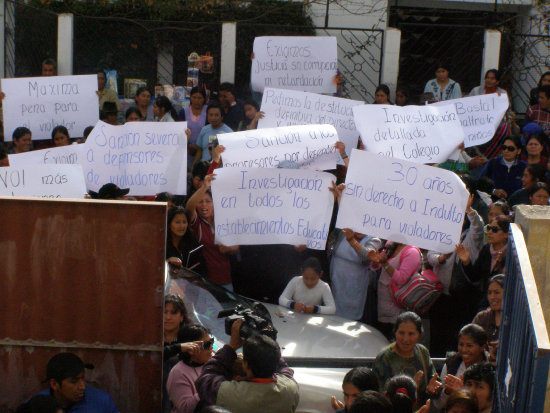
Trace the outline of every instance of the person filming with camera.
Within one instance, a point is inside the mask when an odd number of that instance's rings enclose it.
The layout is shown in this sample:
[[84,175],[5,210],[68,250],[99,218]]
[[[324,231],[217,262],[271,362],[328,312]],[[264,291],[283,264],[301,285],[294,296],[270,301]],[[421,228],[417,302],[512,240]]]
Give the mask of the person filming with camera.
[[[256,413],[260,411],[264,413],[294,413],[299,402],[298,386],[293,377],[293,371],[281,357],[280,347],[274,340],[264,335],[253,334],[244,341],[241,337],[242,320],[235,320],[231,327],[231,337],[229,343],[217,352],[203,367],[201,374],[195,383],[202,405],[217,405],[228,409],[233,413]],[[247,376],[236,380],[229,380],[228,377],[233,377],[233,366],[237,358],[237,350],[243,346],[243,362],[242,367]]]

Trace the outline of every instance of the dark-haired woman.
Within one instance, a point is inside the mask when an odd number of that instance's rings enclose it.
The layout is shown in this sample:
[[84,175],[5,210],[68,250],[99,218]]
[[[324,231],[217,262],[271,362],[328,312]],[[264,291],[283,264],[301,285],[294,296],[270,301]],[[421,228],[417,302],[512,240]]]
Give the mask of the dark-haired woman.
[[196,86],[191,89],[190,96],[190,105],[183,108],[179,111],[178,117],[178,121],[186,121],[188,130],[187,134],[188,142],[188,167],[190,171],[192,169],[192,165],[200,160],[200,148],[196,144],[197,139],[202,129],[206,123],[206,113],[207,109],[206,102],[206,95],[202,88]]
[[178,341],[181,345],[181,351],[179,355],[179,362],[171,369],[166,385],[167,390],[172,406],[172,413],[193,413],[200,400],[195,384],[196,380],[201,373],[203,365],[212,357],[214,340],[210,335],[210,331],[201,325],[197,324],[190,324],[181,328],[178,334]]
[[12,134],[12,148],[7,153],[13,154],[17,154],[27,152],[31,150],[32,142],[32,134],[31,130],[25,127],[17,127]]
[[549,185],[544,182],[537,182],[529,191],[529,195],[530,205],[548,206],[550,197],[550,189]]
[[539,96],[539,88],[545,85],[550,85],[550,71],[548,71],[544,73],[541,76],[537,85],[537,87],[533,88],[530,92],[530,97],[529,106],[533,106],[537,104],[538,104]]
[[521,155],[521,159],[529,165],[536,164],[541,164],[545,168],[547,167],[548,159],[544,154],[546,151],[546,146],[542,139],[539,135],[531,135],[526,138],[525,144],[525,149]]
[[391,402],[394,409],[394,413],[412,413],[417,401],[417,397],[416,384],[412,378],[404,374],[400,374],[391,378],[386,385],[386,395]]
[[471,282],[478,283],[481,295],[477,297],[472,297],[472,304],[475,305],[475,302],[481,303],[481,308],[485,308],[487,305],[486,297],[489,279],[494,275],[499,274],[504,272],[509,226],[511,221],[511,217],[499,215],[487,226],[488,234],[487,232],[488,243],[483,246],[475,262],[470,259],[470,250],[462,244],[458,244],[455,250],[460,261],[460,265],[464,272]]
[[521,147],[521,142],[519,137],[515,136],[510,136],[504,140],[502,147],[502,151],[501,155],[488,161],[483,168],[480,176],[490,178],[494,184],[494,188],[493,195],[497,198],[501,198],[506,199],[517,190],[521,189],[522,185],[521,179],[527,164],[520,159]]
[[68,131],[66,127],[62,125],[58,125],[53,129],[51,135],[53,147],[67,146],[70,145],[70,136]]
[[435,101],[443,101],[461,98],[462,94],[459,83],[449,78],[449,67],[444,63],[439,63],[436,68],[435,73],[436,78],[427,82],[424,89],[424,94],[431,93]]
[[208,124],[203,127],[197,139],[196,144],[201,150],[201,160],[205,161],[209,161],[212,156],[211,152],[216,135],[222,133],[230,133],[234,131],[223,122],[223,114],[221,104],[214,102],[207,107],[207,116]]
[[253,99],[248,99],[243,105],[245,118],[239,123],[238,130],[240,131],[257,129],[258,120],[264,118],[264,112],[260,111],[260,107],[257,102]]
[[384,84],[381,84],[376,88],[375,93],[375,99],[374,104],[384,104],[391,105],[392,103],[390,100],[390,91],[388,86]]
[[484,84],[483,84],[472,89],[469,96],[474,96],[493,93],[501,93],[505,94],[507,92],[499,87],[500,77],[500,72],[496,69],[489,69],[485,74],[484,80]]
[[412,312],[404,312],[398,316],[394,328],[394,333],[395,341],[386,347],[377,355],[374,366],[374,369],[382,386],[385,386],[387,381],[397,374],[405,374],[414,379],[418,390],[418,402],[423,403],[430,394],[432,396],[438,394],[442,384],[437,381],[437,375],[429,354],[428,349],[419,343],[422,333],[422,320],[418,315]]
[[145,87],[141,87],[137,89],[134,99],[136,107],[139,109],[140,115],[142,121],[154,121],[154,117],[153,108],[151,105],[151,98],[152,96],[149,90]]
[[510,207],[520,204],[530,204],[529,193],[531,189],[537,182],[544,181],[545,179],[546,168],[540,164],[529,164],[524,171],[522,179],[523,188],[516,191],[509,197],[509,203]]
[[335,396],[332,396],[331,401],[331,405],[336,411],[336,413],[348,413],[351,405],[361,392],[370,390],[375,391],[379,391],[380,385],[377,377],[375,373],[372,369],[365,367],[356,367],[346,373],[343,380],[342,387],[344,398],[344,402],[337,400]]
[[404,106],[413,105],[415,104],[414,100],[413,100],[409,89],[403,86],[399,86],[396,91],[396,95],[395,100],[397,106]]
[[203,269],[201,264],[202,260],[202,253],[199,249],[191,255],[188,254],[197,249],[199,245],[189,228],[189,223],[186,211],[181,207],[175,206],[169,209],[167,217],[167,233],[166,258],[169,263],[180,268],[184,266],[194,269],[194,271],[201,273]]
[[488,342],[490,343],[498,340],[500,323],[501,323],[502,309],[504,286],[504,274],[497,274],[490,278],[488,285],[488,290],[487,297],[489,305],[488,308],[477,313],[472,322],[482,327],[487,333]]
[[165,96],[160,96],[156,98],[153,104],[153,112],[156,119],[160,122],[175,122],[174,118],[177,116],[172,104],[170,100]]
[[127,109],[125,113],[125,122],[132,122],[141,121],[141,113],[137,107],[133,106]]

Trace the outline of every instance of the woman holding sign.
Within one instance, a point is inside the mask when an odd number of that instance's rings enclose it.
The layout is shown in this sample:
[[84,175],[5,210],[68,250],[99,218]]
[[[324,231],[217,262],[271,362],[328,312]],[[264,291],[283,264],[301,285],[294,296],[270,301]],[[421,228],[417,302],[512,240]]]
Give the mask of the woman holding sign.
[[207,175],[202,186],[195,192],[187,202],[186,209],[190,224],[197,239],[203,246],[203,254],[206,264],[206,278],[215,283],[231,290],[233,289],[231,277],[231,268],[229,259],[226,255],[237,252],[239,246],[225,246],[221,244],[215,244],[215,235],[214,210],[212,196],[210,191],[211,185],[214,175]]

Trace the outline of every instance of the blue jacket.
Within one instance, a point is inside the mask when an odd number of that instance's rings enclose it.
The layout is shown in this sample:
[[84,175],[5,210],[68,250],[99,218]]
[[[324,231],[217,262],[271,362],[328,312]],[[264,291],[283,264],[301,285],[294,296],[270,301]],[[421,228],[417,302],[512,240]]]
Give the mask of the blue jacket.
[[[87,385],[84,392],[84,398],[79,402],[71,406],[68,410],[63,411],[67,413],[119,413],[119,411],[116,407],[112,398],[107,392]],[[44,395],[50,395],[52,394],[50,389],[46,389],[37,394]]]
[[481,177],[487,176],[489,178],[494,182],[494,189],[503,189],[509,197],[516,191],[522,188],[522,177],[527,164],[523,161],[517,159],[509,170],[504,162],[501,154],[501,156],[488,161],[485,165],[481,173]]

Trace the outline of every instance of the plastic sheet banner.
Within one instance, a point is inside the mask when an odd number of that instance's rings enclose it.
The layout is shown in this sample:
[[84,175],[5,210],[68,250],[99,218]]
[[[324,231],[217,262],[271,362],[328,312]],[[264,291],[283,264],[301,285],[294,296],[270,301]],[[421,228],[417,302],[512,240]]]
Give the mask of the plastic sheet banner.
[[334,201],[333,194],[328,190],[335,177],[328,173],[303,170],[296,170],[261,168],[248,169],[232,168],[224,168],[216,170],[216,178],[212,183],[212,191],[215,215],[215,234],[216,243],[227,245],[247,245],[280,244],[305,245],[309,248],[323,250],[327,240]]
[[254,91],[263,92],[266,87],[297,90],[331,94],[336,92],[336,86],[335,79],[338,67],[337,50],[337,37],[310,36],[300,37],[284,36],[276,37],[258,37],[254,39],[253,50],[254,56],[252,61],[251,74],[251,84]]
[[469,194],[463,182],[452,172],[439,168],[386,157],[359,150],[353,150],[345,182],[346,187],[341,199],[336,226],[340,228],[351,228],[356,232],[443,253],[452,252],[460,240],[466,205]]
[[13,132],[17,127],[24,126],[31,130],[33,140],[50,139],[52,130],[59,125],[65,126],[72,137],[82,137],[86,127],[95,125],[99,118],[98,97],[96,93],[98,88],[97,75],[60,76],[2,79],[2,92],[6,94],[3,103],[4,135],[6,141],[11,141]]
[[84,153],[82,160],[87,188],[97,192],[105,183],[113,183],[122,188],[130,188],[129,194],[138,196],[151,195],[166,191],[179,195],[186,195],[187,181],[187,138],[185,133],[187,122],[129,122],[121,126],[115,126],[99,121],[88,137],[86,142],[82,144]]
[[[364,102],[300,91],[265,88],[263,95],[261,109],[266,115],[258,121],[258,128],[267,128],[296,125],[319,124],[330,124],[336,129],[339,138],[345,145],[348,152],[357,147],[359,135],[354,122],[352,106],[363,105]],[[340,164],[344,163],[339,159]]]
[[59,164],[57,165],[39,165],[14,167],[14,166],[0,168],[0,196],[51,198],[84,198],[86,193],[86,188],[82,168],[80,165],[73,165]]
[[250,168],[262,168],[293,167],[303,169],[328,170],[336,168],[336,163],[340,156],[334,146],[338,139],[338,135],[334,127],[330,125],[303,125],[261,129],[239,132],[218,134],[217,138],[220,144],[226,147],[222,157],[224,167]]
[[370,105],[354,106],[353,109],[355,122],[367,151],[386,156],[418,163],[427,163],[431,164],[444,162],[464,140],[464,133],[454,105],[434,106],[409,106],[401,107],[390,105]]

